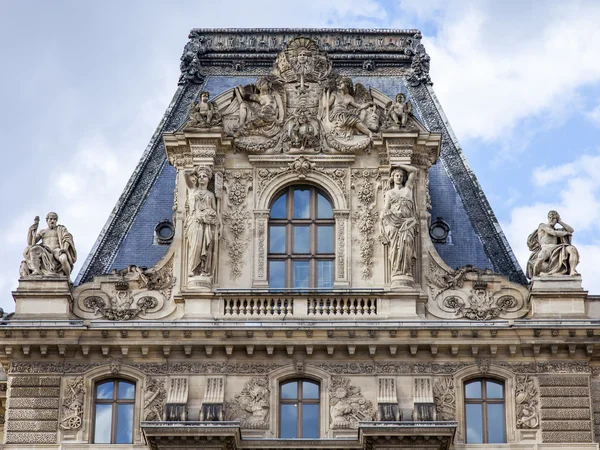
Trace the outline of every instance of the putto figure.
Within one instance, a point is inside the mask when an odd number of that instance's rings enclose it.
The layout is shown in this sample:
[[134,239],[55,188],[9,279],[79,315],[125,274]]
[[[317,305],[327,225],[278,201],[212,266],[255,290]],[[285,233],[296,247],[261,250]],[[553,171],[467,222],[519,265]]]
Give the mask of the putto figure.
[[200,102],[196,101],[192,106],[188,123],[186,124],[186,128],[217,126],[221,121],[221,116],[214,103],[209,101],[210,95],[209,91],[203,91],[200,95]]
[[27,246],[24,252],[24,259],[21,264],[20,271],[20,277],[33,276],[65,276],[69,278],[74,264],[77,258],[77,254],[72,235],[67,231],[66,227],[57,224],[58,216],[55,212],[49,212],[46,217],[48,228],[42,230],[38,232],[39,220],[39,216],[35,216],[33,225],[29,228],[27,236]]
[[193,171],[184,172],[185,179],[188,189],[187,205],[188,213],[185,223],[185,230],[188,246],[188,272],[191,277],[198,275],[206,277],[211,277],[213,273],[213,267],[215,243],[221,231],[222,225],[216,209],[216,201],[214,193],[208,190],[208,184],[212,176],[212,169],[207,166],[199,166]]
[[388,247],[388,257],[391,276],[412,276],[412,267],[416,257],[415,248],[415,241],[418,224],[413,196],[413,191],[417,169],[407,165],[398,165],[391,171],[391,187],[384,195],[384,203],[381,215],[381,228],[384,245]]
[[[548,223],[541,223],[535,231],[528,236],[527,243],[531,253],[527,266],[527,275],[530,279],[536,276],[559,275],[579,275],[576,270],[579,260],[579,255],[577,250],[571,243],[571,239],[574,229],[570,226],[562,221],[558,212],[551,210],[548,214]],[[558,223],[562,228],[555,228]]]
[[402,93],[398,93],[396,96],[395,102],[388,104],[388,116],[391,120],[393,124],[398,127],[404,127],[407,125],[409,116],[412,114],[413,110],[412,105],[410,101],[406,101],[406,96]]

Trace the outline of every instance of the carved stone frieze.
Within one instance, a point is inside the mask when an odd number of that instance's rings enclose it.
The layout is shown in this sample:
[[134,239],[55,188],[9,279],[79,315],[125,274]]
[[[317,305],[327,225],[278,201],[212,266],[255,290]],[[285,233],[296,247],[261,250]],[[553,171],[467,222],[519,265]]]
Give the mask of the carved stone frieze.
[[527,375],[516,377],[515,395],[516,405],[517,428],[538,428],[539,424],[539,413],[538,406],[539,402],[535,383],[535,379]]
[[225,188],[227,195],[227,209],[223,214],[223,221],[226,225],[225,241],[228,248],[228,262],[230,266],[230,275],[233,280],[238,279],[242,274],[241,269],[242,263],[248,244],[247,233],[249,229],[251,216],[247,208],[249,191],[252,187],[252,174],[248,171],[225,172]]
[[376,224],[378,217],[376,210],[377,196],[377,192],[381,187],[381,175],[377,169],[353,169],[351,175],[351,185],[356,193],[357,204],[353,213],[353,217],[357,224],[359,236],[356,240],[359,246],[361,261],[361,277],[366,280],[371,278],[373,274],[373,258],[376,240],[377,230]]
[[85,394],[85,390],[83,377],[80,376],[72,379],[67,379],[65,383],[65,388],[66,392],[63,393],[63,400],[60,424],[60,428],[64,430],[75,430],[80,428],[82,424],[83,414],[83,407]]
[[236,395],[233,401],[227,403],[226,410],[227,420],[239,420],[241,428],[252,429],[269,429],[270,391],[267,378],[253,378],[245,383],[244,387],[240,394]]
[[161,377],[149,377],[146,382],[144,393],[143,418],[144,421],[160,421],[165,420],[165,404],[167,395],[165,385],[165,378]]
[[446,376],[438,379],[433,386],[434,401],[436,408],[438,420],[447,421],[456,420],[456,395],[453,377]]
[[350,379],[341,377],[333,377],[329,386],[330,408],[330,425],[332,429],[357,429],[360,421],[371,421],[375,420],[377,416],[377,412],[372,403],[364,398],[359,387],[352,385]]
[[94,311],[94,313],[100,314],[105,320],[114,320],[119,321],[130,320],[149,309],[155,308],[158,304],[157,299],[150,296],[145,296],[138,299],[134,305],[134,300],[132,294],[129,290],[117,290],[111,299],[109,305],[102,297],[96,296],[90,296],[85,298],[83,303],[86,308]]
[[[306,364],[323,370],[333,375],[372,374],[392,375],[409,374],[443,374],[450,375],[463,368],[473,366],[471,362],[442,363],[436,362],[373,362],[369,363],[349,362],[315,362]],[[129,363],[121,362],[121,364],[129,366],[149,375],[186,374],[239,374],[266,375],[290,363],[248,363],[202,362]],[[511,363],[503,361],[494,361],[491,365],[505,368],[517,374],[572,373],[591,374],[591,368],[587,362],[579,361],[563,361],[559,360],[550,362]],[[83,363],[65,362],[30,362],[16,361],[11,362],[8,373],[15,374],[81,374],[95,367],[105,366],[106,362],[87,362]]]

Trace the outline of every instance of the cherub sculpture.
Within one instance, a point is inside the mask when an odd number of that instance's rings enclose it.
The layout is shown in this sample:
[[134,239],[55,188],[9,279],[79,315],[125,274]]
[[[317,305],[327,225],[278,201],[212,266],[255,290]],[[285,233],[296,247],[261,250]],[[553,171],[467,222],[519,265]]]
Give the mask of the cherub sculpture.
[[279,90],[280,85],[269,77],[262,77],[257,80],[256,84],[244,87],[240,86],[236,87],[235,94],[239,102],[240,125],[236,132],[236,136],[243,136],[256,135],[270,137],[277,135],[281,129],[283,123],[284,111],[282,96]]
[[388,103],[387,108],[387,117],[391,119],[392,125],[399,127],[406,127],[409,117],[412,113],[413,109],[412,105],[410,101],[406,101],[406,96],[402,93],[398,93],[396,96],[395,102]]
[[318,123],[315,119],[311,117],[306,109],[300,108],[296,114],[288,120],[286,127],[291,146],[303,150],[306,148],[315,148],[319,146],[318,133]]
[[215,126],[221,122],[222,118],[215,104],[209,101],[210,95],[208,91],[203,91],[200,96],[200,102],[196,101],[192,106],[190,113],[189,119],[186,125],[187,128],[199,128]]

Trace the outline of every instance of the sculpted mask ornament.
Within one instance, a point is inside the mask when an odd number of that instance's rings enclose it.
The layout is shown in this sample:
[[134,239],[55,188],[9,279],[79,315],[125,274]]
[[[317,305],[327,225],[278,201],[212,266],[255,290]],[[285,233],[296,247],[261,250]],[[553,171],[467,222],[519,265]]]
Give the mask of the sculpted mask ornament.
[[390,274],[393,282],[394,276],[405,276],[412,277],[412,269],[416,257],[415,242],[418,224],[413,193],[417,168],[406,165],[400,165],[393,169],[391,175],[391,187],[384,195],[384,203],[380,221],[383,243],[386,248]]
[[[576,276],[580,274],[575,270],[579,262],[579,255],[577,250],[571,243],[572,234],[574,231],[572,227],[562,221],[557,211],[550,211],[548,214],[548,223],[542,223],[538,226],[537,230],[530,234],[527,241],[531,254],[527,264],[527,275],[530,279],[536,276],[561,275],[567,275]],[[556,225],[562,226],[556,229]]]
[[186,129],[191,128],[203,128],[216,126],[222,123],[222,118],[215,104],[209,101],[210,95],[208,91],[203,91],[200,95],[200,101],[195,101],[192,106],[190,112],[189,119],[185,126]]
[[208,184],[212,176],[212,169],[207,166],[199,166],[193,171],[185,171],[184,175],[188,189],[187,194],[187,215],[184,227],[187,242],[188,256],[188,273],[191,278],[198,275],[205,277],[212,277],[214,271],[215,251],[215,245],[221,233],[222,226],[220,217],[217,211],[217,206],[214,193],[208,190]]
[[77,254],[72,236],[63,225],[57,224],[58,216],[55,212],[49,212],[45,218],[49,227],[38,232],[39,220],[39,216],[35,217],[33,225],[29,228],[27,236],[27,246],[24,252],[24,259],[21,264],[20,271],[20,277],[33,276],[65,276],[69,278],[74,264],[77,258]]

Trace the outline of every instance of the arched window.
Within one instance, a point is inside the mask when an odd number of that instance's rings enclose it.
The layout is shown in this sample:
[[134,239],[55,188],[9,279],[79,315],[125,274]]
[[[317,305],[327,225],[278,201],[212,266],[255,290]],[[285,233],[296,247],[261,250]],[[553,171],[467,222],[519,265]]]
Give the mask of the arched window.
[[313,380],[303,379],[297,379],[284,382],[280,386],[280,391],[279,430],[280,438],[319,438],[319,410],[320,388],[319,384]]
[[270,208],[268,261],[269,265],[269,287],[274,288],[329,288],[333,286],[334,274],[334,221],[332,205],[323,192],[313,186],[290,186],[282,191]]
[[506,443],[505,416],[505,393],[504,384],[499,381],[491,379],[477,379],[469,381],[464,384],[464,393],[466,429],[466,443],[470,444],[479,443]]
[[133,442],[133,426],[135,399],[135,383],[127,380],[119,379],[112,379],[108,380],[104,380],[96,384],[94,392],[94,420],[93,443],[120,444],[129,444]]

